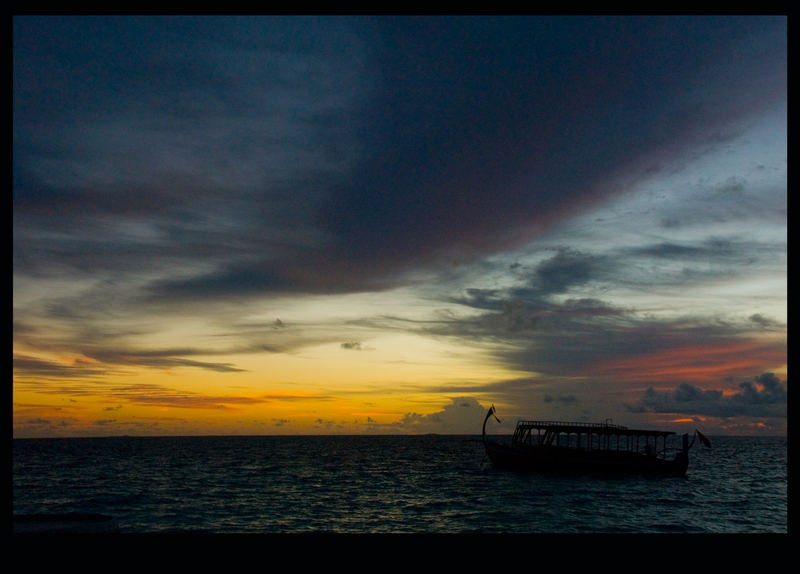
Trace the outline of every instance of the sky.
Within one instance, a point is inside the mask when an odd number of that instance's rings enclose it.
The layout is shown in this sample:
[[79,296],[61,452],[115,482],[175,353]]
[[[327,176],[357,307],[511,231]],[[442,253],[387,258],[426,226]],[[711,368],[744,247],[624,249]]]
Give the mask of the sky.
[[436,433],[479,434],[486,410],[493,404],[502,423],[491,422],[488,433],[509,433],[518,418],[616,423],[632,427],[728,435],[787,433],[787,17],[638,16],[386,17],[346,16],[15,16],[13,25],[13,436],[380,434]]

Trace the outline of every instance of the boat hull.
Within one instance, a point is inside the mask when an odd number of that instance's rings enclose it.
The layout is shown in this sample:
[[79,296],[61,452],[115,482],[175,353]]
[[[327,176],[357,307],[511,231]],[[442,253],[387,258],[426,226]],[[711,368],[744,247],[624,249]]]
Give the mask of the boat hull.
[[685,476],[688,466],[688,457],[680,451],[674,459],[665,459],[638,453],[601,450],[594,451],[555,447],[514,447],[486,440],[485,445],[487,456],[495,467],[507,470],[564,473],[595,473],[629,475],[680,476]]

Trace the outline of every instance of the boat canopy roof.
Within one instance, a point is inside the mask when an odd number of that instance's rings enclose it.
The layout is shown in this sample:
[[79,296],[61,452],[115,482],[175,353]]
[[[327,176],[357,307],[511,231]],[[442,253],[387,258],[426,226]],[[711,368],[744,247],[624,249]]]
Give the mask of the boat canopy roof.
[[595,423],[573,422],[519,420],[517,423],[517,432],[533,429],[561,433],[594,434],[611,435],[664,437],[676,434],[672,431],[646,430],[640,429],[630,429],[624,426],[607,423]]

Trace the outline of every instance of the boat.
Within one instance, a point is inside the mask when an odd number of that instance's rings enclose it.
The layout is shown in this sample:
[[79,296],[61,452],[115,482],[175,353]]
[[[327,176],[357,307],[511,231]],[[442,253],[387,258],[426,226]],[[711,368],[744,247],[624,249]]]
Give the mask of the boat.
[[[486,423],[492,415],[499,421],[493,404],[484,419],[482,438],[486,453],[493,466],[499,469],[524,471],[669,476],[686,476],[689,460],[689,452],[695,441],[689,442],[689,434],[683,434],[680,447],[668,447],[668,439],[677,433],[670,431],[631,429],[608,421],[601,423],[519,420],[509,443],[486,439]],[[697,430],[694,436],[709,447],[711,442]]]

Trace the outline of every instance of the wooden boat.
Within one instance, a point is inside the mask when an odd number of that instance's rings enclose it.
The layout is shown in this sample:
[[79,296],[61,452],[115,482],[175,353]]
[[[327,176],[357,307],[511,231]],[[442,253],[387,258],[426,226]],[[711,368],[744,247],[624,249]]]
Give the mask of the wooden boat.
[[[689,459],[688,454],[695,441],[689,444],[689,434],[683,434],[680,448],[668,448],[668,438],[677,433],[668,431],[629,429],[623,426],[606,423],[591,423],[519,420],[510,444],[486,439],[486,422],[496,413],[493,405],[489,410],[484,421],[482,437],[487,456],[496,468],[514,470],[549,472],[656,475],[663,476],[685,476]],[[701,441],[710,446],[708,439],[697,431]]]

